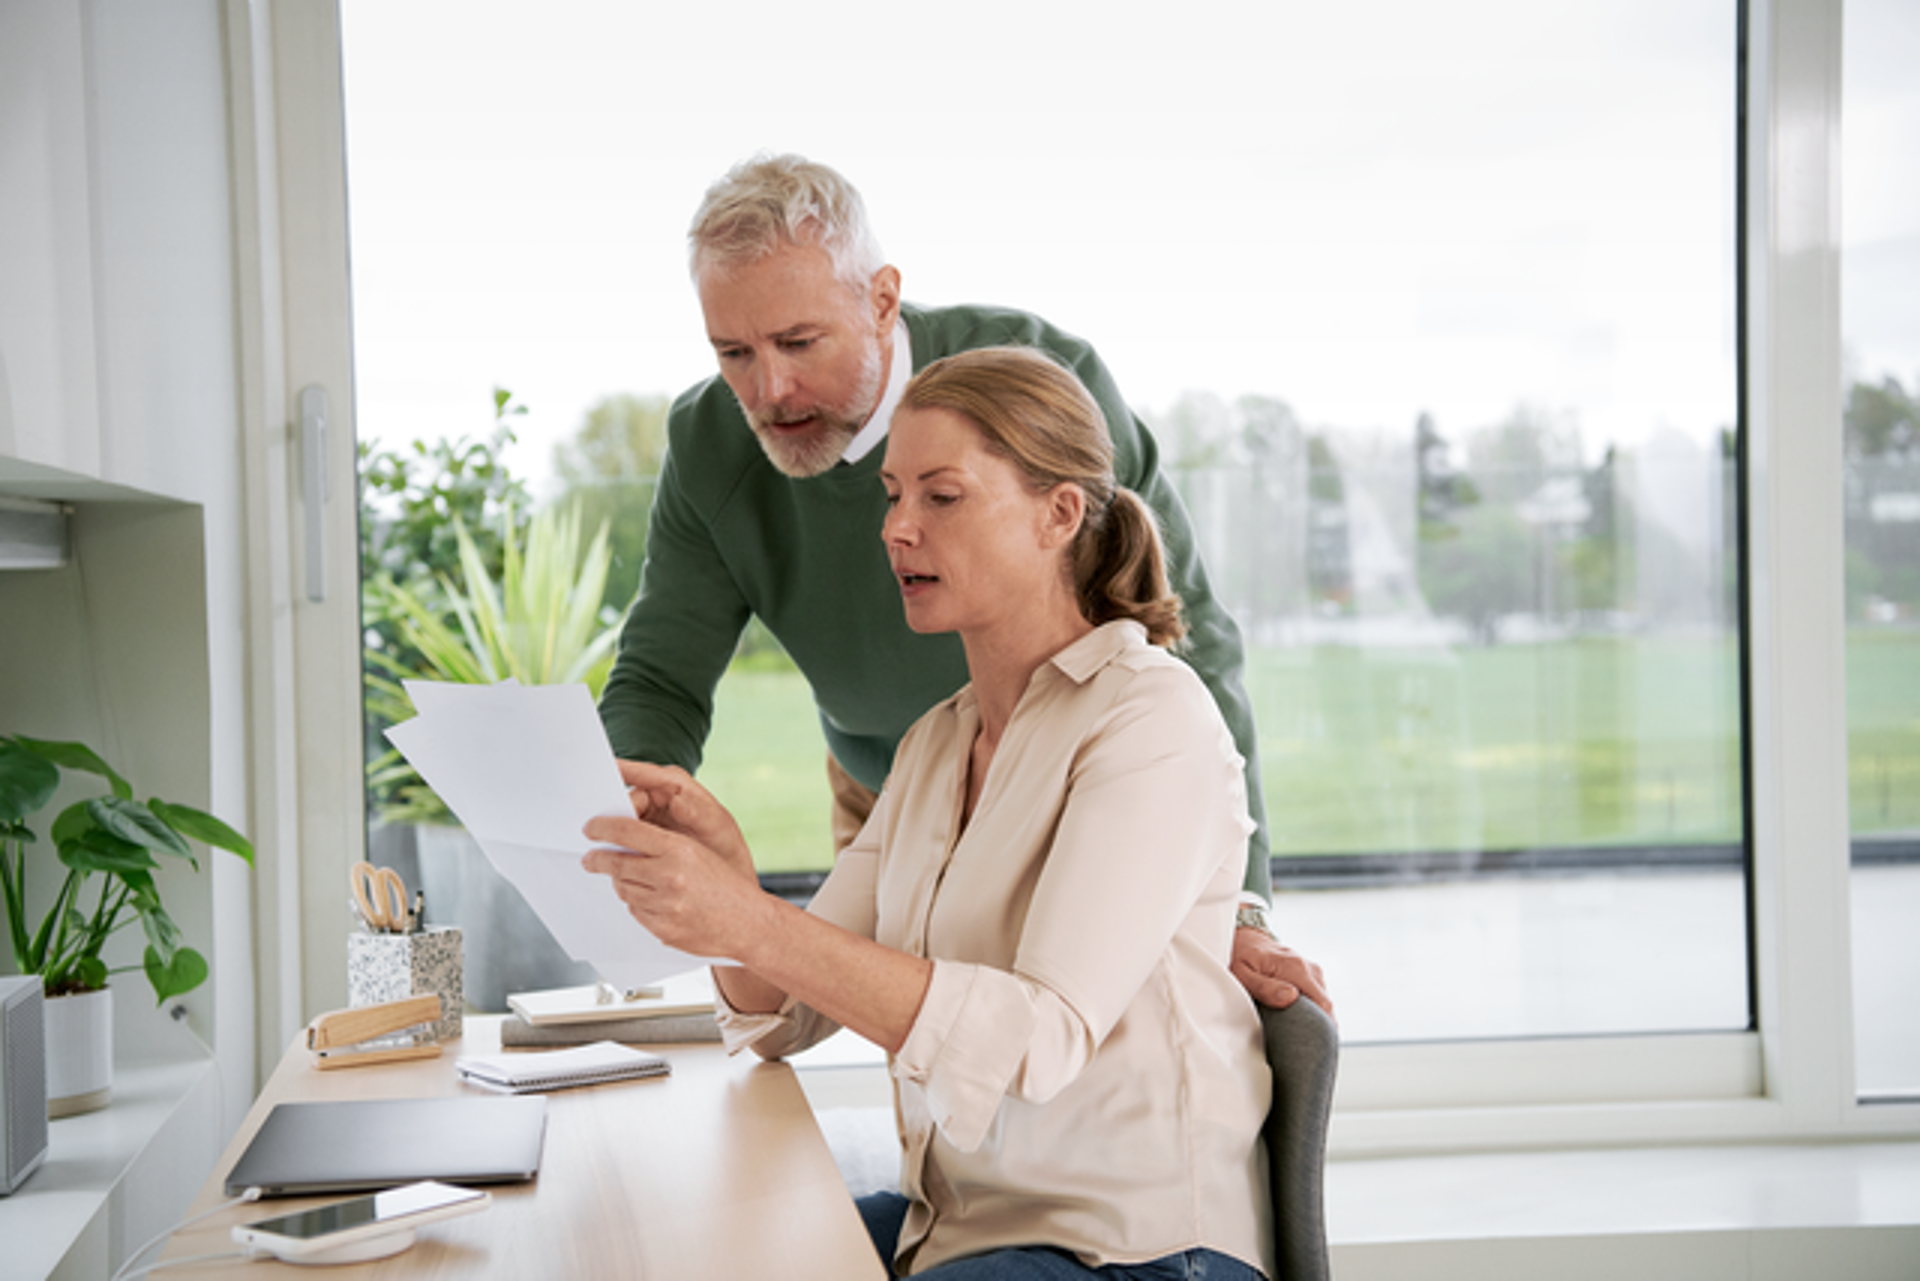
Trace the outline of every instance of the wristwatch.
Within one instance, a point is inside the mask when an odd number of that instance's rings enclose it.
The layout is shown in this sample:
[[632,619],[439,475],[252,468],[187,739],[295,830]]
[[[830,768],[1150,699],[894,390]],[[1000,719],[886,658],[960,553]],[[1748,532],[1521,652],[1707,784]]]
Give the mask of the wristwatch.
[[1257,929],[1278,941],[1270,924],[1264,904],[1249,900],[1243,900],[1238,906],[1236,914],[1236,927]]

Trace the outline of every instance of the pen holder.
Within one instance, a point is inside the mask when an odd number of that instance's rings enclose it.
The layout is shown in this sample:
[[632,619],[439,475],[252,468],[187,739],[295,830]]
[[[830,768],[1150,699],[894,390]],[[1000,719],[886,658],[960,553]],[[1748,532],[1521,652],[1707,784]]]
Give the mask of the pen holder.
[[458,927],[434,927],[415,933],[352,933],[348,939],[349,1007],[382,1003],[430,993],[442,999],[442,1016],[434,1029],[435,1040],[450,1040],[461,1036],[464,1001],[462,974],[462,934]]

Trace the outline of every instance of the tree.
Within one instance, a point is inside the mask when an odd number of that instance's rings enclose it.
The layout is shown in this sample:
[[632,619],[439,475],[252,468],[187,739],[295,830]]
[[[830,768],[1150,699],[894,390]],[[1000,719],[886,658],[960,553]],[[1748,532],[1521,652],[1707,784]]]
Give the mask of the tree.
[[516,440],[508,420],[526,413],[506,389],[494,389],[494,424],[484,440],[414,441],[399,450],[374,450],[370,441],[360,445],[360,510],[363,584],[383,575],[404,584],[454,572],[461,561],[454,529],[456,519],[475,533],[476,545],[490,571],[498,573],[505,559],[498,514],[512,509],[522,514],[514,533],[523,530],[531,504],[523,481],[512,477],[500,454]]
[[1451,456],[1451,446],[1438,431],[1431,414],[1422,411],[1415,423],[1415,447],[1419,533],[1423,541],[1451,538],[1458,533],[1457,518],[1460,511],[1479,503],[1479,494],[1471,479],[1456,467]]
[[1254,468],[1282,467],[1297,462],[1305,448],[1305,431],[1293,409],[1286,401],[1276,398],[1249,394],[1234,401],[1233,410],[1240,453]]
[[1316,434],[1307,438],[1308,469],[1307,494],[1307,568],[1309,591],[1316,609],[1342,613],[1352,607],[1353,587],[1350,540],[1346,508],[1345,481],[1326,435]]
[[1543,407],[1524,403],[1516,406],[1507,418],[1496,424],[1470,432],[1467,439],[1468,470],[1481,495],[1491,502],[1513,502],[1536,490],[1552,472],[1575,469],[1582,464],[1582,442],[1577,417],[1570,412],[1555,413]]
[[1853,382],[1848,389],[1843,416],[1843,427],[1849,456],[1857,457],[1914,454],[1914,461],[1920,461],[1920,398],[1908,393],[1897,378],[1886,375],[1878,385]]
[[1468,509],[1459,515],[1457,536],[1424,547],[1420,567],[1420,588],[1435,613],[1467,619],[1484,643],[1496,639],[1495,624],[1500,615],[1527,610],[1533,598],[1534,537],[1509,504]]
[[[456,608],[444,585],[459,580],[464,562],[460,530],[468,530],[472,559],[487,577],[499,578],[505,571],[508,542],[525,536],[531,505],[524,482],[513,477],[500,455],[515,439],[509,420],[527,412],[506,389],[494,389],[494,423],[486,438],[411,442],[400,449],[375,450],[368,442],[360,446],[361,614],[368,667],[419,673],[429,666],[395,605],[402,593],[449,626],[456,625]],[[369,760],[388,750],[382,732],[395,721],[377,705],[369,705],[364,727]],[[391,805],[399,780],[375,776],[370,782],[369,802],[378,813]]]
[[667,419],[671,401],[664,394],[644,395],[620,393],[603,398],[589,408],[582,423],[573,436],[555,447],[554,459],[557,472],[568,484],[586,484],[605,479],[626,479],[656,476],[667,451]]
[[1563,566],[1570,580],[1572,607],[1585,613],[1617,609],[1627,597],[1630,585],[1630,558],[1623,564],[1620,509],[1623,499],[1618,480],[1618,455],[1616,447],[1609,444],[1600,463],[1583,475],[1582,488],[1590,513],[1577,538],[1562,550]]
[[1226,465],[1235,434],[1233,413],[1222,398],[1210,392],[1184,391],[1159,419],[1156,430],[1167,453],[1163,465],[1176,470],[1200,470]]
[[1886,376],[1877,384],[1855,381],[1848,389],[1843,416],[1846,460],[1848,569],[1846,578],[1848,610],[1851,617],[1920,616],[1920,522],[1913,513],[1920,497],[1920,398],[1908,392],[1897,378]]
[[605,397],[590,407],[574,435],[554,448],[555,469],[565,483],[564,499],[577,503],[589,525],[607,524],[612,560],[603,603],[620,611],[630,604],[637,591],[640,571],[645,556],[648,522],[657,476],[667,451],[668,396],[623,393]]

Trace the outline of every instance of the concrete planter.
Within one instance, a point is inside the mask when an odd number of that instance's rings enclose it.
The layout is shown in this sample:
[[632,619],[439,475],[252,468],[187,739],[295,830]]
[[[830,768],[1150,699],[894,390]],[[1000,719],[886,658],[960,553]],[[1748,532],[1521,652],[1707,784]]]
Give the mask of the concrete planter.
[[511,884],[497,873],[471,836],[459,827],[409,826],[381,828],[374,833],[373,862],[393,868],[425,894],[425,917],[431,926],[459,926],[463,934],[463,985],[467,1007],[477,1013],[506,1013],[506,996],[516,992],[592,984],[598,975],[589,965],[571,960]]

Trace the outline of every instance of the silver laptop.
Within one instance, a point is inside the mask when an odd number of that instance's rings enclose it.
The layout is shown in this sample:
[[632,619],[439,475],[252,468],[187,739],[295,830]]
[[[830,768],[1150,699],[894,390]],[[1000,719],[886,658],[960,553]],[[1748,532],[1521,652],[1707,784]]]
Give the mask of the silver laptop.
[[291,1102],[280,1103],[271,1110],[226,1179],[227,1195],[236,1196],[256,1185],[268,1196],[375,1190],[428,1179],[463,1184],[530,1181],[539,1170],[546,1118],[546,1099],[540,1095]]

